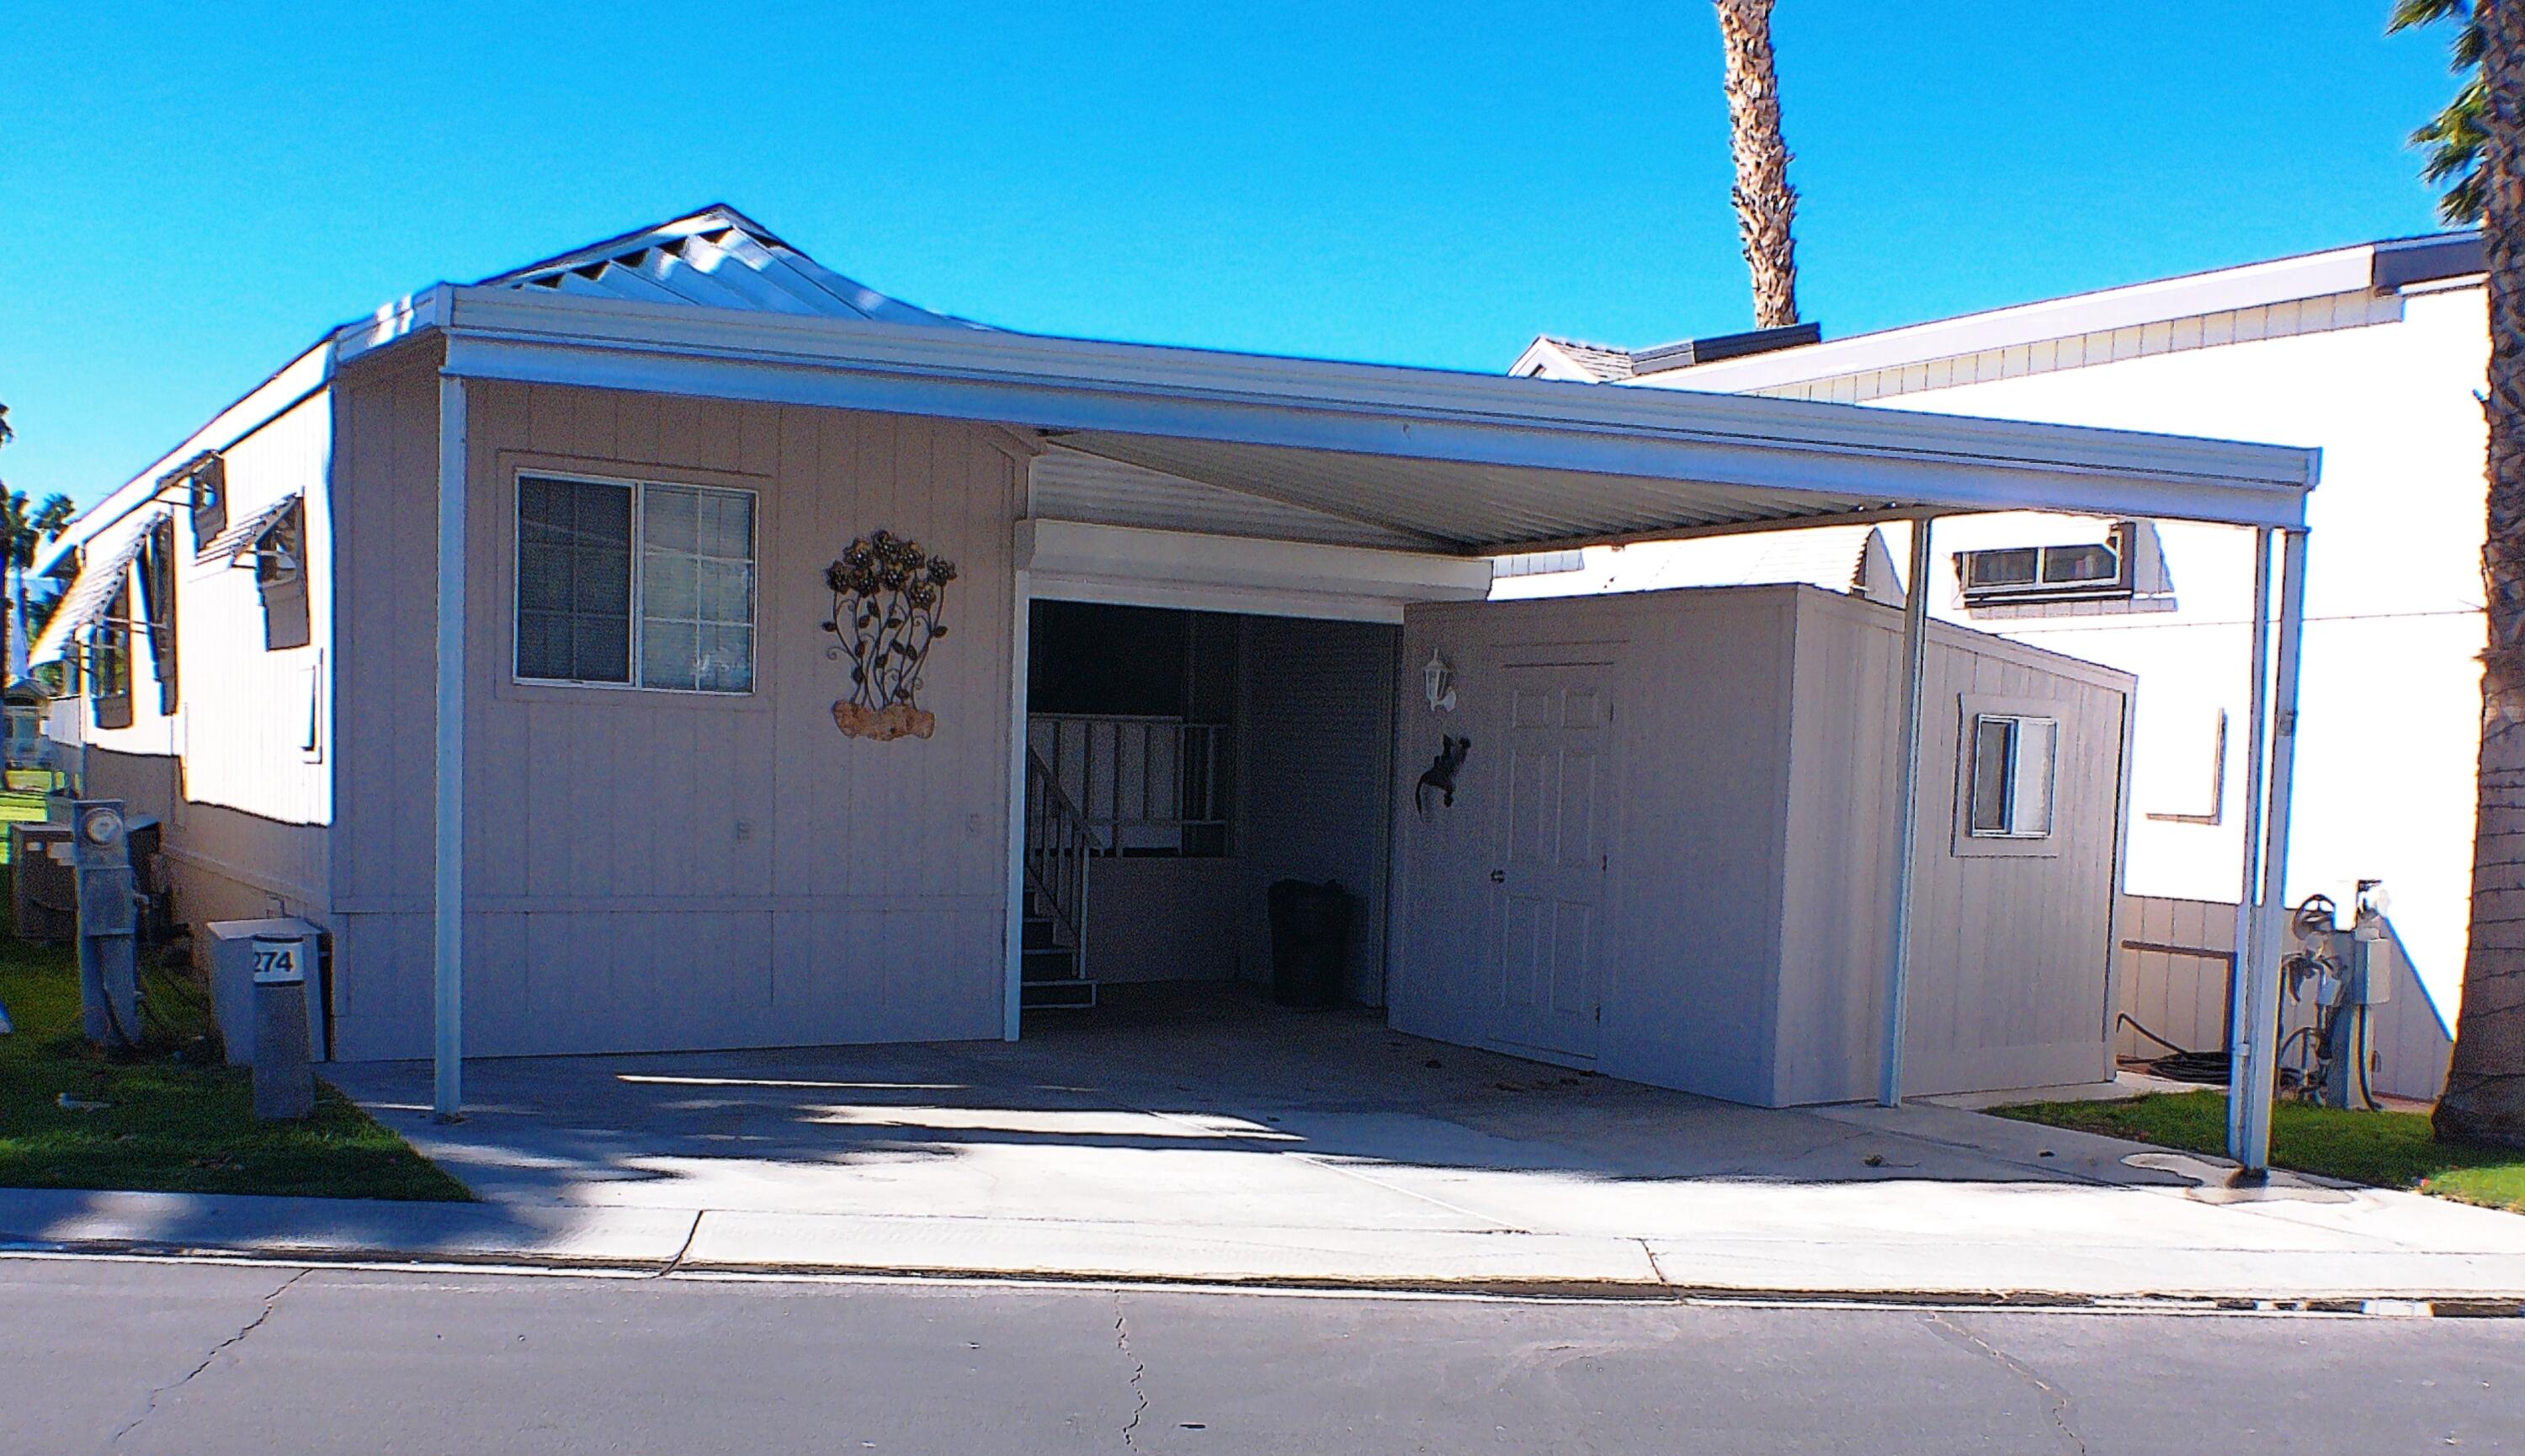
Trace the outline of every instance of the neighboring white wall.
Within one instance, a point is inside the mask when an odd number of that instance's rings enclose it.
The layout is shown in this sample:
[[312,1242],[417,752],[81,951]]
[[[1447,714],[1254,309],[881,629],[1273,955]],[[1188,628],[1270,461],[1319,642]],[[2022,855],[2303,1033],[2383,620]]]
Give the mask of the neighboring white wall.
[[[1992,378],[1955,368],[1871,399],[1883,407],[2321,446],[2323,481],[2309,499],[2310,560],[2289,897],[2323,891],[2345,900],[2357,878],[2384,879],[2420,981],[2451,1016],[2465,948],[2478,728],[2484,425],[2476,399],[2488,357],[2484,295],[2477,285],[2380,299],[2280,331],[2266,318],[2248,342],[2165,338],[2165,351],[2100,352],[2092,363]],[[2232,901],[2239,888],[2251,552],[2247,531],[2165,522],[2159,527],[2178,611],[1977,622],[1985,629],[2137,673],[2141,685],[2128,890],[2139,895]],[[2096,523],[2007,514],[1939,522],[1931,610],[1963,621],[1951,564],[1954,550],[2097,538]],[[2222,822],[2213,826],[2150,820],[2148,814],[2206,809],[2216,710],[2231,719]],[[1639,382],[1700,389],[1725,385],[1713,371],[1683,371]],[[1886,527],[1895,558],[1906,558],[1906,529]],[[1794,363],[1794,351],[1762,362],[1774,376]],[[1765,393],[1799,392],[1766,380]]]

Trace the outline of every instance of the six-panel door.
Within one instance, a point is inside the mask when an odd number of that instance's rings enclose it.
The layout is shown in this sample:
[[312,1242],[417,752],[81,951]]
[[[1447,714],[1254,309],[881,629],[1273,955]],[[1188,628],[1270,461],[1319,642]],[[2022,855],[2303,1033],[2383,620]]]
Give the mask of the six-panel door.
[[1493,871],[1497,979],[1494,1034],[1501,1042],[1564,1058],[1591,1059],[1596,1053],[1600,1029],[1600,972],[1609,921],[1605,903],[1612,812],[1610,667],[1604,665],[1506,667],[1502,748],[1504,792],[1495,811],[1496,859]]

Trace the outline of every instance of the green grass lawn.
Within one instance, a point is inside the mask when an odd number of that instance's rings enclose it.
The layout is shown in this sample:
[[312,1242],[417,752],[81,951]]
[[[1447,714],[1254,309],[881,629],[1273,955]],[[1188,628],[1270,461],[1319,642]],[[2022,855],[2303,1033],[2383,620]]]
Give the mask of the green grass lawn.
[[5,786],[0,786],[0,864],[6,864],[8,852],[5,825],[19,821],[39,822],[46,818],[44,800],[46,776],[20,771],[8,771],[5,776]]
[[148,1046],[114,1058],[93,1049],[78,1032],[79,999],[74,949],[31,945],[0,933],[0,998],[17,1029],[0,1040],[0,1186],[313,1195],[400,1199],[470,1200],[469,1191],[320,1079],[315,1116],[303,1123],[262,1123],[251,1115],[251,1073],[219,1066],[205,1000],[187,978],[162,972],[148,976]]
[[[2283,1100],[2274,1109],[2270,1156],[2273,1166],[2384,1187],[2413,1189],[2461,1201],[2525,1213],[2525,1151],[2433,1141],[2428,1117],[2416,1113],[2345,1111]],[[2196,1153],[2224,1154],[2226,1102],[2223,1092],[2207,1090],[2155,1094],[2118,1102],[2057,1102],[1993,1109],[1994,1115],[2130,1139]]]

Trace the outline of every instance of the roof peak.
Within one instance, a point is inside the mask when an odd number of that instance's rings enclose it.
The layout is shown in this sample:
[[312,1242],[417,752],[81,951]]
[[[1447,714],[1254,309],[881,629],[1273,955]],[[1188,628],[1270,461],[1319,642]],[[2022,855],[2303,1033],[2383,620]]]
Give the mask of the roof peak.
[[891,324],[955,327],[983,326],[903,303],[823,267],[731,205],[717,201],[688,214],[616,235],[479,280],[474,286],[547,290],[573,295],[873,321]]

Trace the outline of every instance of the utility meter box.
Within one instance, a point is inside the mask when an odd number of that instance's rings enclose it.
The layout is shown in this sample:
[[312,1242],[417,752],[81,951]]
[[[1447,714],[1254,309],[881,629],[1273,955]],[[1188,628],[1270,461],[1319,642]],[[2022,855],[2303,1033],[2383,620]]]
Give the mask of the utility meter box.
[[77,934],[76,887],[71,843],[71,827],[66,820],[55,823],[19,823],[8,826],[10,862],[14,869],[13,895],[16,923],[21,939],[56,945],[74,940]]
[[[329,1060],[326,1010],[329,1004],[328,936],[321,928],[297,917],[209,923],[203,929],[210,949],[213,1013],[220,1029],[228,1066],[251,1066],[255,1061],[257,971],[275,972],[275,944],[295,943],[299,948],[293,970],[304,978],[308,1059],[314,1063]],[[258,966],[258,950],[265,965]]]

